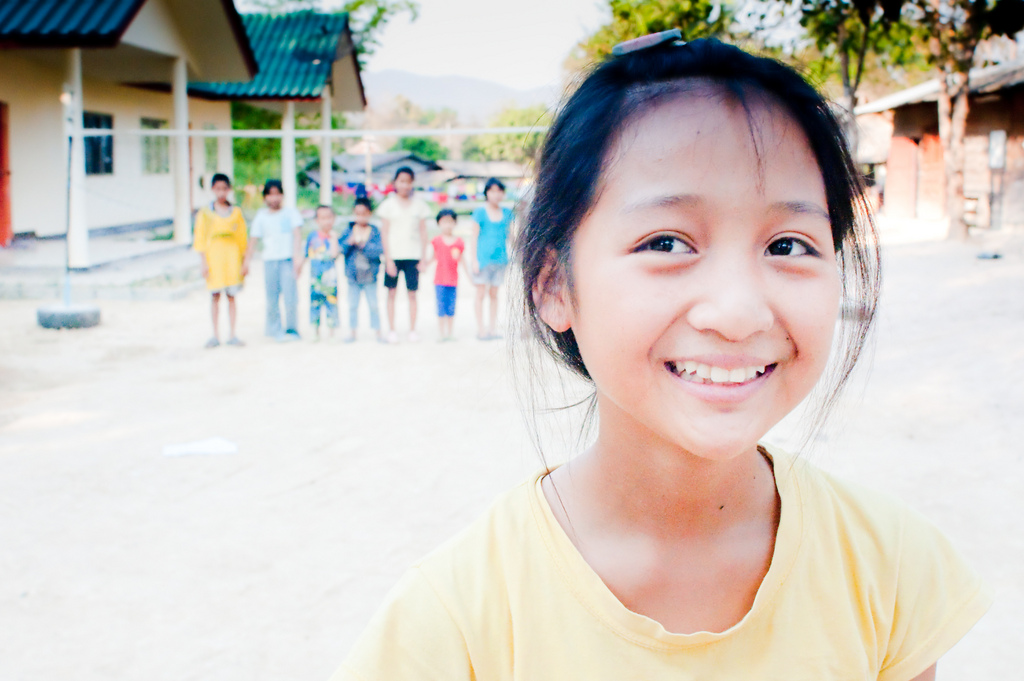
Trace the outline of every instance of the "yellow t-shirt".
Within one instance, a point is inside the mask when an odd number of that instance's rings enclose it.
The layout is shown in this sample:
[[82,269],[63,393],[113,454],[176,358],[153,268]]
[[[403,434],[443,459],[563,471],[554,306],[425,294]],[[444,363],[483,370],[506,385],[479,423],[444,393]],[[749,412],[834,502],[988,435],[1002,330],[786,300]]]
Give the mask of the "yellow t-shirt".
[[193,239],[193,250],[205,254],[209,270],[207,285],[208,290],[220,290],[226,287],[242,285],[241,266],[248,242],[246,222],[240,209],[236,205],[226,218],[207,206],[198,211],[195,223]]
[[992,602],[979,577],[967,567],[945,537],[921,516],[891,498],[836,479],[801,460],[770,448],[782,506],[773,560],[749,611],[740,622],[722,633],[675,634],[623,606],[584,561],[555,519],[544,497],[537,477],[506,494],[477,522],[408,571],[371,622],[332,681],[646,680],[902,681],[912,679],[933,664],[969,630]]

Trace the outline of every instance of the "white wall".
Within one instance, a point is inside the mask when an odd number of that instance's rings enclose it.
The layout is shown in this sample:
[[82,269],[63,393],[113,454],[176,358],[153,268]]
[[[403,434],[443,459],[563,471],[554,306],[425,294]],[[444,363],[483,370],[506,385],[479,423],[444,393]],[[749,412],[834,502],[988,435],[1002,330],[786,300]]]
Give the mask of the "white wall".
[[0,99],[9,105],[9,150],[11,212],[13,233],[34,232],[41,235],[64,233],[66,229],[66,160],[63,133],[62,107],[59,101],[63,82],[62,74],[23,58],[13,51],[0,51]]
[[[36,62],[13,51],[0,51],[0,100],[9,104],[12,219],[14,233],[35,233],[40,236],[62,234],[66,231],[66,156],[60,97],[65,76],[59,69]],[[173,213],[173,174],[143,174],[142,139],[133,135],[114,136],[113,174],[86,176],[87,224],[92,229],[171,219]],[[142,117],[162,119],[173,125],[171,94],[131,88],[89,78],[87,73],[83,83],[83,111],[113,115],[114,131],[139,129]],[[229,103],[189,99],[190,121],[194,130],[202,130],[207,124],[225,130],[231,128]],[[211,200],[209,192],[198,188],[199,178],[205,171],[204,143],[200,137],[191,141],[193,177],[193,205],[198,206]],[[220,138],[218,170],[232,175],[233,167],[230,138]]]

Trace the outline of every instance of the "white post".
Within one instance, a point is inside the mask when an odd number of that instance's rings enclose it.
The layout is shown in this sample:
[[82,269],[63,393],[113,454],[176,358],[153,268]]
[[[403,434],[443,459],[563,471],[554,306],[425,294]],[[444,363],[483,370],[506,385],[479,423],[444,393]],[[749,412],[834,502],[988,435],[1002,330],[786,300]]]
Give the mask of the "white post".
[[173,138],[172,145],[174,152],[173,170],[174,176],[174,242],[185,244],[191,243],[192,236],[190,188],[191,180],[189,151],[188,126],[187,67],[185,57],[177,57],[174,62],[173,68],[172,89],[174,128],[179,135]]
[[68,52],[67,72],[69,101],[67,105],[68,111],[67,131],[71,139],[69,154],[69,199],[67,232],[68,264],[70,268],[86,268],[90,266],[88,225],[86,207],[84,138],[82,137],[83,109],[82,65],[80,48],[73,48]]
[[[320,205],[332,205],[333,178],[332,169],[332,142],[330,137],[326,134],[322,136],[320,152]],[[331,87],[325,83],[321,96],[321,128],[325,133],[330,131],[332,127],[331,104]]]
[[294,208],[296,204],[296,173],[294,128],[295,122],[295,108],[294,101],[288,100],[285,105],[285,109],[282,120],[281,160],[282,174],[282,185],[284,193],[284,206]]

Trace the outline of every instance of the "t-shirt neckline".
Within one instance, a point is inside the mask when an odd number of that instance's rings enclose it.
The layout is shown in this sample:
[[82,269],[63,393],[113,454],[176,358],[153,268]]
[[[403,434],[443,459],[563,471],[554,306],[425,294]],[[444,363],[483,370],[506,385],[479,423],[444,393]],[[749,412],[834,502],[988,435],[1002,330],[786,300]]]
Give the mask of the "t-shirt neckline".
[[684,634],[669,632],[657,621],[628,609],[624,606],[583,558],[554,516],[541,485],[543,478],[550,470],[539,473],[532,481],[530,502],[540,535],[565,584],[588,611],[616,634],[641,646],[662,649],[677,649],[711,644],[728,638],[748,627],[750,622],[763,614],[784,583],[794,564],[799,551],[803,522],[803,513],[798,484],[792,470],[796,462],[788,454],[762,444],[760,449],[771,459],[776,487],[780,500],[780,520],[770,566],[756,594],[752,607],[739,622],[722,632],[699,632]]

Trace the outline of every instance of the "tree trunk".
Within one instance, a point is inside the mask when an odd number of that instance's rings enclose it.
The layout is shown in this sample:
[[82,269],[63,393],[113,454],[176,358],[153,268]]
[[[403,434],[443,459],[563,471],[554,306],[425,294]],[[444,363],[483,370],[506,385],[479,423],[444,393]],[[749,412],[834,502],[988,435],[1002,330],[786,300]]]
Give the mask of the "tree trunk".
[[968,96],[969,92],[968,73],[953,72],[946,75],[938,100],[939,132],[943,148],[946,186],[945,198],[946,212],[949,222],[949,231],[948,235],[950,239],[965,240],[968,235],[968,229],[964,219],[964,195],[965,137],[967,117],[969,108]]

